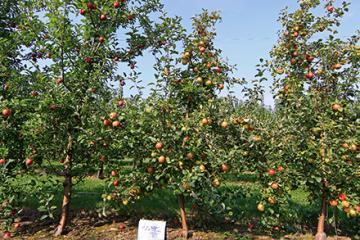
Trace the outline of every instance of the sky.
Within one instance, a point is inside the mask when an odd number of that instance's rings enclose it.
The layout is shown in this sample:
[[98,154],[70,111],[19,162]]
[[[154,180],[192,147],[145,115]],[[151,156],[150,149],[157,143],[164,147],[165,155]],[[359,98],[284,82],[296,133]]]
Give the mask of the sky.
[[[251,80],[256,73],[255,65],[259,63],[259,58],[266,58],[269,52],[277,40],[277,32],[281,27],[277,21],[280,11],[287,6],[291,10],[298,9],[298,4],[296,0],[192,0],[163,0],[166,11],[172,16],[182,16],[184,26],[190,31],[191,23],[191,17],[205,9],[219,11],[223,21],[217,25],[218,34],[215,42],[215,46],[223,50],[223,57],[228,59],[230,65],[237,65],[237,69],[234,76]],[[346,37],[354,34],[357,29],[360,29],[360,0],[351,0],[350,12],[343,18],[343,24],[339,30],[339,36]],[[146,56],[139,60],[138,66],[142,73],[141,78],[145,84],[154,81],[152,66],[155,61],[150,56]],[[268,87],[264,100],[265,105],[273,106],[274,102]],[[241,99],[241,88],[235,88],[235,95]],[[342,2],[339,0],[335,0],[334,7],[339,6]],[[128,90],[128,95],[132,92]],[[272,85],[269,81],[268,85]]]

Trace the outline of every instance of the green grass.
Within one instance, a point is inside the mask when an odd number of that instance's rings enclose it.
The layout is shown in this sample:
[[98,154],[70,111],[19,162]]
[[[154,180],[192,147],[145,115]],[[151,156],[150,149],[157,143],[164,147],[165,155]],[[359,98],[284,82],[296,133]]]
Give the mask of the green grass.
[[[256,209],[256,204],[260,199],[260,187],[252,173],[245,174],[229,175],[220,188],[221,200],[229,209],[224,213],[228,214],[231,213],[231,218],[246,229],[247,224],[257,222],[261,214]],[[123,215],[144,218],[159,218],[169,219],[178,216],[178,211],[177,198],[170,190],[164,189],[157,189],[150,194],[142,197],[136,202],[120,208],[119,215]],[[319,203],[308,201],[308,193],[301,189],[291,192],[291,201],[284,212],[282,222],[294,227],[285,230],[289,232],[294,232],[299,231],[301,225],[315,226],[318,215]],[[77,212],[81,210],[94,211],[103,204],[101,196],[104,192],[105,185],[105,181],[91,177],[87,177],[78,183],[75,178],[74,183],[71,207],[72,211]],[[31,192],[31,188],[45,186],[45,190],[43,194],[49,193],[54,193],[53,205],[60,206],[62,199],[62,177],[51,177],[50,183],[48,175],[24,175],[19,177],[12,183],[19,186],[19,190]],[[348,219],[342,212],[338,211],[336,213],[338,228],[340,224],[344,233],[354,233],[358,224],[354,220]],[[216,222],[223,222],[226,215],[211,215],[210,222],[213,222],[210,228],[214,229],[218,228],[223,232],[226,226],[216,225]],[[39,200],[40,196],[32,196],[27,199],[25,203],[27,208],[36,209],[39,207]],[[193,216],[196,211],[191,208],[191,202],[187,202],[187,212]],[[202,228],[203,222],[196,220],[194,224]],[[329,209],[329,217],[333,216],[333,210]],[[38,185],[35,185],[35,178]],[[207,211],[205,215],[209,216]]]

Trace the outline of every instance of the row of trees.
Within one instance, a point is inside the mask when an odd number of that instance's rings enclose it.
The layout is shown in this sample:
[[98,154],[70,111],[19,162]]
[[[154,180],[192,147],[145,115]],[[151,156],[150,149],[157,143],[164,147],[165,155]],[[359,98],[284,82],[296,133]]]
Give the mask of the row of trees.
[[[219,92],[245,82],[232,77],[233,67],[224,60],[214,43],[216,35],[215,25],[220,19],[218,13],[203,12],[193,19],[193,31],[189,34],[181,25],[180,18],[169,18],[163,11],[160,1],[125,0],[84,2],[80,0],[67,1],[55,0],[33,0],[23,2],[3,1],[1,7],[1,87],[0,106],[2,110],[0,146],[0,217],[8,229],[20,212],[25,200],[17,180],[20,175],[36,172],[46,184],[27,189],[27,195],[37,194],[48,216],[52,217],[51,196],[43,189],[53,183],[52,176],[63,176],[63,198],[59,223],[54,235],[62,234],[68,220],[74,178],[83,178],[97,171],[99,177],[110,181],[104,199],[109,206],[125,205],[158,188],[169,188],[178,196],[181,219],[185,238],[188,230],[185,211],[185,199],[189,198],[211,209],[219,207],[210,199],[217,199],[217,188],[221,186],[222,176],[232,170],[252,171],[263,186],[263,201],[254,204],[269,226],[275,225],[282,213],[281,208],[291,200],[290,191],[301,188],[309,192],[310,199],[322,202],[316,239],[325,239],[324,227],[327,206],[340,207],[350,216],[359,216],[360,188],[359,141],[360,137],[359,70],[359,33],[345,41],[336,37],[336,29],[348,8],[348,2],[336,7],[331,1],[299,1],[299,9],[292,13],[282,12],[279,18],[284,28],[279,33],[279,40],[270,53],[270,60],[261,62],[252,88],[243,88],[248,100],[239,109],[232,97],[220,98]],[[156,82],[150,84],[151,94],[144,100],[140,94],[124,99],[124,86],[131,80],[138,86],[136,60],[147,48],[155,57]],[[264,81],[269,74],[274,81],[275,111],[270,112],[261,107]],[[133,169],[127,175],[122,169],[123,161],[132,161]],[[314,15],[313,9],[325,7],[323,16]],[[119,66],[128,66],[128,73],[118,74]],[[122,46],[118,32],[124,32],[125,42]],[[156,21],[152,21],[150,15],[160,16]]]

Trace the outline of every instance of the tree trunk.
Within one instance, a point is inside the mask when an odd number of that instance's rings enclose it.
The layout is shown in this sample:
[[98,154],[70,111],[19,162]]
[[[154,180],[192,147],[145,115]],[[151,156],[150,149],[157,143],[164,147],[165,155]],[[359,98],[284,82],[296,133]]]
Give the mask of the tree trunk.
[[103,162],[101,162],[99,168],[97,175],[97,178],[100,179],[104,179],[104,166]]
[[327,238],[324,229],[325,221],[326,217],[327,205],[327,195],[325,190],[323,190],[322,201],[321,211],[320,213],[317,230],[317,233],[315,237],[315,240],[326,240]]
[[64,188],[63,199],[60,218],[59,224],[56,229],[54,234],[55,236],[59,236],[63,234],[65,228],[69,217],[70,203],[71,199],[72,183],[72,174],[71,172],[73,156],[73,142],[72,137],[70,134],[68,142],[66,158],[64,162],[64,182],[63,184]]
[[182,235],[186,240],[188,237],[188,228],[186,220],[185,205],[184,195],[182,194],[181,193],[178,197],[179,206],[181,218],[182,230]]
[[[327,195],[326,191],[327,185],[327,180],[323,178],[323,183],[321,209],[318,223],[317,232],[316,237],[315,235],[315,240],[326,240],[326,235],[324,229],[327,207]],[[326,143],[325,145],[326,134],[324,130],[321,133],[320,139],[320,143],[321,147],[320,146],[321,163],[324,164],[326,155]],[[323,129],[323,126],[320,127]]]

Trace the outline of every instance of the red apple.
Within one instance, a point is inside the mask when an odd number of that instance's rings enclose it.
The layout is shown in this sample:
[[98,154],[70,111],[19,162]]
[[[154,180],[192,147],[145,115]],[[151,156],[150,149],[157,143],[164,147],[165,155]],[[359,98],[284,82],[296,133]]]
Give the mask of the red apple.
[[85,15],[86,11],[87,10],[82,9],[81,8],[79,12],[81,15]]
[[122,108],[123,107],[125,106],[125,100],[119,100],[117,103],[118,107]]
[[161,142],[157,142],[155,145],[155,147],[158,151],[159,150],[163,148],[163,144]]
[[119,186],[119,180],[114,180],[113,182],[113,186],[115,186],[115,187]]
[[352,145],[351,143],[350,149],[352,152],[356,152],[358,150],[358,146],[357,145],[353,143]]
[[347,197],[344,193],[340,193],[339,196],[338,196],[341,201],[345,201],[347,198]]
[[119,128],[121,125],[120,121],[114,121],[112,124],[113,127],[115,128]]
[[328,5],[330,6],[326,6],[328,7],[326,8],[328,12],[333,12],[334,11],[334,7],[332,5]]
[[101,14],[100,19],[102,21],[108,20],[107,19],[107,15],[105,14]]
[[219,83],[221,84],[217,84],[219,85],[217,86],[219,90],[225,89],[224,88],[224,84],[223,83]]
[[34,97],[38,96],[38,92],[36,91],[32,91],[31,94],[32,97]]
[[166,157],[164,156],[160,156],[158,159],[158,161],[161,165],[162,164],[166,163]]
[[134,15],[128,15],[127,18],[130,22],[131,21],[134,19]]
[[308,72],[305,76],[307,79],[313,79],[315,76],[313,72],[309,71]]
[[5,159],[0,159],[0,165],[5,165],[6,162]]
[[230,166],[227,164],[226,163],[222,163],[221,166],[221,170],[226,173],[227,172],[231,171],[230,170]]
[[121,232],[122,231],[126,228],[126,226],[124,223],[120,223],[119,227]]
[[96,8],[96,7],[92,2],[88,2],[87,5],[88,9],[95,10]]
[[84,61],[87,63],[89,63],[89,64],[93,62],[93,59],[90,57],[85,57]]
[[2,111],[2,114],[5,119],[9,117],[11,114],[11,110],[10,109],[6,107],[6,109],[5,107]]
[[284,169],[281,165],[280,167],[279,165],[278,170],[280,172],[284,171]]
[[299,33],[298,32],[294,32],[293,35],[294,37],[298,37],[299,35]]
[[111,172],[111,176],[114,177],[118,175],[117,171],[113,170]]
[[273,169],[269,169],[268,172],[269,176],[272,176],[276,174],[276,171]]
[[101,36],[100,38],[99,36],[99,41],[100,43],[104,43],[105,41],[105,37]]
[[338,205],[338,201],[335,199],[331,199],[330,202],[329,202],[332,207],[336,207]]
[[10,239],[12,236],[10,232],[9,231],[5,231],[3,235],[3,239]]
[[117,117],[117,113],[116,112],[112,112],[110,114],[109,113],[110,119],[115,120]]
[[339,111],[341,109],[341,105],[337,103],[333,103],[332,106],[332,111],[335,112]]
[[110,126],[112,123],[110,120],[106,119],[103,121],[103,125],[106,126]]
[[121,3],[117,1],[115,2],[114,3],[114,8],[119,8],[121,5]]
[[356,207],[356,211],[359,212],[360,212],[360,205],[357,205]]
[[33,160],[31,158],[27,158],[29,159],[26,159],[25,163],[27,166],[31,166],[33,164]]

